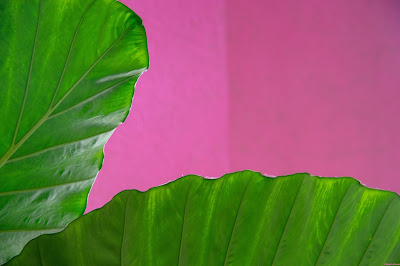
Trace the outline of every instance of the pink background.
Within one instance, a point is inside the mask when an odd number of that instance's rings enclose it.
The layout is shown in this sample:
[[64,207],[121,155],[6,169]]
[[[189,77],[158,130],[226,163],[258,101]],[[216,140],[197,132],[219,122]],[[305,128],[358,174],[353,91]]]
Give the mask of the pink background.
[[271,175],[281,175],[303,172],[324,176],[352,176],[371,187],[400,192],[400,182],[397,169],[400,156],[399,89],[400,79],[400,3],[396,0],[319,1],[226,0],[189,0],[127,0],[122,1],[142,17],[147,32],[151,67],[138,81],[131,112],[125,123],[118,128],[106,145],[104,165],[90,194],[87,211],[100,207],[125,188],[145,190],[189,174],[218,177],[228,172],[250,169]]

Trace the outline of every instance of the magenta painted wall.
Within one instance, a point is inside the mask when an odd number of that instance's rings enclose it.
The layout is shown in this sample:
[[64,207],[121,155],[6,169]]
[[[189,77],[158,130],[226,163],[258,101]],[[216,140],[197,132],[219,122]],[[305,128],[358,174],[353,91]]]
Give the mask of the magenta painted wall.
[[193,1],[173,0],[166,1],[154,0],[141,0],[129,1],[122,1],[140,15],[146,28],[150,61],[150,69],[138,80],[131,111],[125,123],[118,127],[106,146],[103,167],[90,193],[87,211],[100,207],[110,200],[115,194],[125,189],[133,189],[146,190],[151,187],[159,185],[191,173],[208,176],[220,176],[229,171],[228,140],[228,90],[226,73],[225,44],[225,22],[223,2],[212,0]]
[[199,1],[168,0],[124,0],[126,4],[141,16],[147,31],[150,57],[150,69],[139,79],[131,112],[125,123],[118,128],[106,146],[104,164],[89,197],[88,210],[100,207],[123,189],[145,190],[188,174],[197,174],[216,177],[231,171],[251,169],[270,175],[279,175],[302,172],[326,176],[353,176],[368,186],[400,192],[400,180],[397,176],[397,164],[400,157],[399,88],[400,80],[400,4],[397,0],[389,1],[295,1],[237,0],[223,1],[207,0]]
[[255,0],[251,1],[233,0],[227,6],[227,21],[228,41],[227,52],[230,95],[230,154],[231,170],[249,168],[273,175],[280,175],[302,172],[325,176],[352,176],[371,187],[400,192],[400,178],[398,172],[400,147],[400,1],[375,0],[370,1],[360,0],[323,1],[319,0],[301,1],[275,1]]

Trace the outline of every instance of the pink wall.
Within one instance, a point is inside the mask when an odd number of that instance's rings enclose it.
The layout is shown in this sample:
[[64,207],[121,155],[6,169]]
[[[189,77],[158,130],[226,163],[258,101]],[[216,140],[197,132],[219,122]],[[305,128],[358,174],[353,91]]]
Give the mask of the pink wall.
[[87,211],[100,207],[107,202],[116,194],[125,189],[133,189],[146,190],[151,187],[159,185],[191,173],[208,176],[219,176],[229,171],[228,140],[228,89],[226,76],[225,41],[225,23],[223,2],[212,0],[193,1],[173,0],[166,1],[154,0],[123,1],[142,18],[147,33],[150,62],[150,69],[138,80],[131,111],[125,123],[119,126],[107,144],[105,150],[105,158],[102,169],[93,187],[89,198]]
[[249,168],[273,175],[280,175],[298,172],[309,172],[316,175],[329,176],[352,176],[371,187],[400,192],[400,181],[398,170],[400,155],[400,2],[383,0],[371,1],[360,0],[354,1],[343,0],[339,1],[276,1],[254,0],[250,3],[243,0],[232,0],[227,7],[228,48],[227,52],[230,93],[230,155],[232,170]]
[[118,128],[106,146],[104,164],[89,198],[88,210],[100,207],[121,190],[134,188],[142,191],[188,174],[197,174],[216,177],[228,172],[250,168],[273,176],[306,171],[316,175],[331,176],[354,176],[368,186],[400,192],[400,182],[397,176],[397,162],[400,157],[400,125],[397,119],[400,113],[399,100],[400,66],[400,4],[395,0],[359,1],[290,1],[240,0],[220,1],[210,0],[196,1],[124,0],[123,2],[137,12],[142,18],[147,31],[150,57],[150,69],[139,79],[131,112],[125,123]]

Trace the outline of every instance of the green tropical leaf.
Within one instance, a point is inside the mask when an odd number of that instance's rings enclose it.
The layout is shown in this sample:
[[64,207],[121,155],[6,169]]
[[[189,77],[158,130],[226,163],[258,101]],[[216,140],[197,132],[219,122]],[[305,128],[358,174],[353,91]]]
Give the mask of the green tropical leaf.
[[58,231],[84,212],[88,192],[102,164],[104,145],[114,130],[126,117],[130,109],[135,84],[139,76],[149,66],[145,31],[140,18],[126,6],[113,0],[1,0],[0,5],[0,219],[0,263],[19,253],[27,242],[40,234]]
[[27,244],[21,255],[10,261],[9,265],[229,265],[378,265],[400,262],[400,197],[394,193],[366,188],[353,178],[323,178],[302,174],[273,178],[266,177],[252,171],[245,171],[227,175],[216,180],[209,180],[194,176],[188,176],[163,186],[145,192],[123,191],[102,208],[94,211],[74,221],[62,232],[51,235],[43,235]]

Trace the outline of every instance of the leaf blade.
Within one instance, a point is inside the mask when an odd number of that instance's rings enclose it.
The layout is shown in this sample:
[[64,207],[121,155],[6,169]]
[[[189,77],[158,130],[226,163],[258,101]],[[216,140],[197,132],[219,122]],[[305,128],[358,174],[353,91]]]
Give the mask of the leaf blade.
[[40,230],[48,228],[62,228],[82,214],[85,208],[88,193],[102,165],[104,145],[118,125],[126,119],[131,106],[134,87],[138,78],[148,67],[148,57],[146,35],[140,18],[123,4],[113,0],[32,0],[11,1],[7,0],[0,3],[0,17],[2,21],[0,28],[0,78],[4,84],[0,89],[0,200],[0,264],[19,253],[23,246],[30,238],[20,232],[12,237],[12,230]]
[[147,192],[131,191],[121,192],[102,208],[94,211],[73,222],[61,233],[41,236],[28,244],[21,255],[12,260],[9,265],[20,265],[30,262],[31,257],[37,258],[36,242],[40,241],[43,251],[42,258],[44,263],[55,264],[61,260],[67,264],[94,265],[106,262],[110,265],[117,265],[121,261],[126,265],[221,265],[225,263],[231,265],[301,265],[369,265],[399,262],[400,218],[400,197],[395,193],[370,189],[351,178],[321,178],[304,174],[273,178],[266,177],[251,171],[230,174],[218,179],[208,180],[195,176],[187,176],[166,185],[151,189]]

